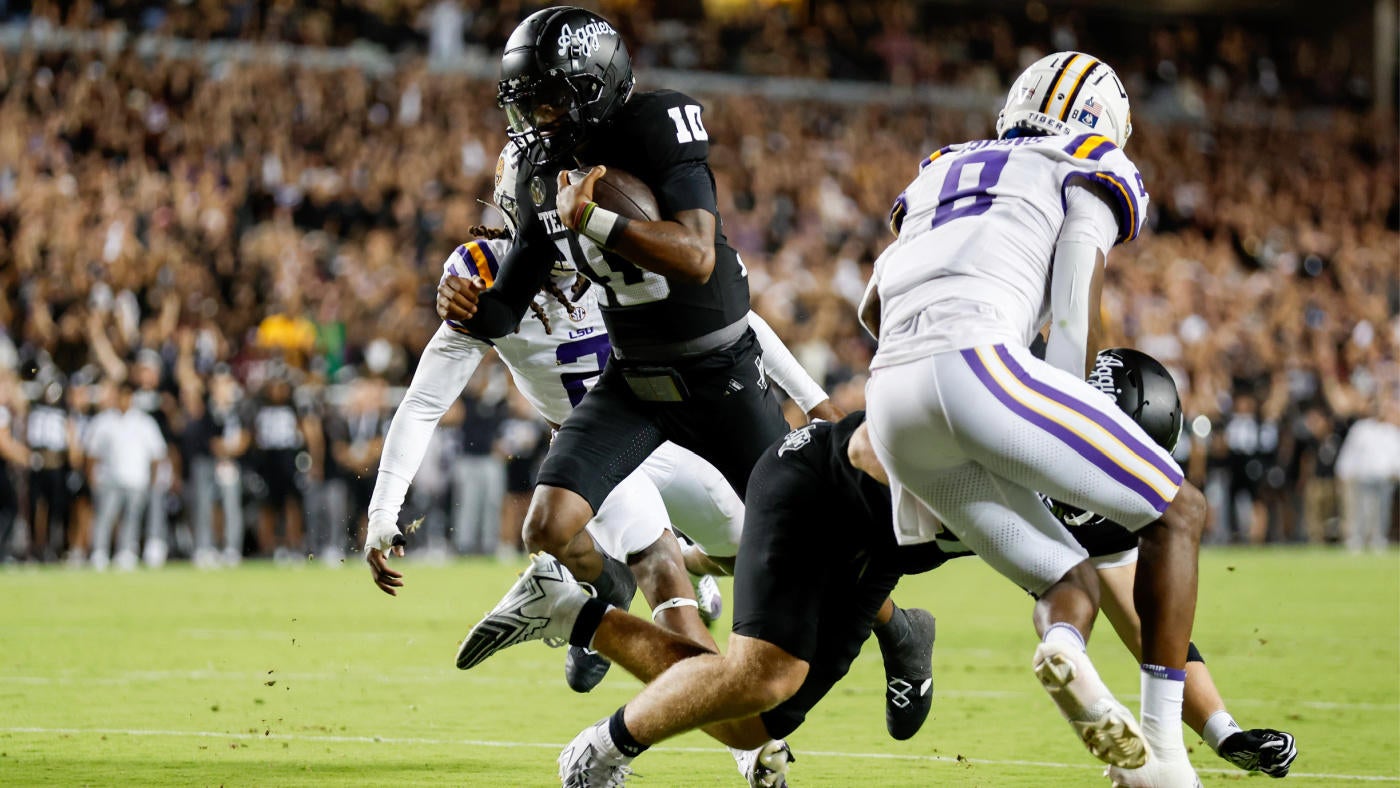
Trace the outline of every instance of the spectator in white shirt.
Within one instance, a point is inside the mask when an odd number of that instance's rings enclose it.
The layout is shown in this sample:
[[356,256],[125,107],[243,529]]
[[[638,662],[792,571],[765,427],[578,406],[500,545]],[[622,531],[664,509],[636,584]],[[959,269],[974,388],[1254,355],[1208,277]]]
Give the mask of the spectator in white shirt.
[[[96,499],[96,512],[93,537],[92,562],[95,569],[102,570],[108,566],[113,527],[119,514],[122,518],[114,561],[119,569],[130,570],[136,567],[142,516],[147,505],[158,464],[166,457],[167,448],[156,421],[148,414],[132,405],[133,387],[124,381],[118,388],[117,406],[100,414],[91,426],[88,448],[89,472]],[[153,567],[163,564],[167,548],[162,534],[151,534],[146,546],[145,559]]]
[[1396,482],[1400,474],[1400,403],[1390,401],[1383,404],[1383,417],[1362,419],[1354,424],[1348,432],[1339,453],[1334,473],[1341,484],[1342,523],[1347,548],[1354,553],[1368,547],[1377,551],[1386,549]]

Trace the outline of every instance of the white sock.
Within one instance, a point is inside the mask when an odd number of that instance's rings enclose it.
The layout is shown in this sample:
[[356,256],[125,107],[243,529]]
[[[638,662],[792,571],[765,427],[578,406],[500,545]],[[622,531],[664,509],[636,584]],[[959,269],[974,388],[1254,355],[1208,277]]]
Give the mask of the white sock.
[[1233,734],[1243,731],[1234,718],[1226,710],[1220,710],[1208,718],[1201,734],[1202,738],[1217,754],[1222,743]]
[[1170,750],[1185,749],[1182,731],[1182,711],[1185,681],[1183,672],[1144,664],[1141,674],[1142,723],[1145,737],[1153,748]]
[[1047,629],[1043,638],[1043,642],[1049,644],[1062,644],[1076,649],[1082,652],[1086,652],[1086,644],[1082,635],[1073,625],[1063,622],[1054,624]]

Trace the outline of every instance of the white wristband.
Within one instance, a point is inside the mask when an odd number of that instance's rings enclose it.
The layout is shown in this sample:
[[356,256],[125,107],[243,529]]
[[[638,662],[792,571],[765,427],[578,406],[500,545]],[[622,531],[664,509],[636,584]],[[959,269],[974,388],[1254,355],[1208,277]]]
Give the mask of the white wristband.
[[673,598],[657,605],[652,612],[652,618],[655,622],[658,615],[667,610],[680,607],[693,607],[698,609],[699,606],[697,601],[693,599],[681,598]]
[[582,211],[582,218],[579,224],[579,233],[599,244],[605,248],[609,248],[609,244],[623,217],[616,213],[603,208],[594,202],[587,202]]

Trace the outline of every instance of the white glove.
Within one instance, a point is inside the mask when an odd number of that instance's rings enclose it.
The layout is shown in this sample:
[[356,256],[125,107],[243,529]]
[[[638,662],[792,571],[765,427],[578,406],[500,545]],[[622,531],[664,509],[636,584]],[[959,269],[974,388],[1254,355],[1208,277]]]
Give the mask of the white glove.
[[406,543],[404,535],[393,521],[386,518],[378,519],[372,518],[368,525],[364,549],[365,554],[368,555],[370,550],[377,550],[386,555],[390,553],[393,547],[402,546]]

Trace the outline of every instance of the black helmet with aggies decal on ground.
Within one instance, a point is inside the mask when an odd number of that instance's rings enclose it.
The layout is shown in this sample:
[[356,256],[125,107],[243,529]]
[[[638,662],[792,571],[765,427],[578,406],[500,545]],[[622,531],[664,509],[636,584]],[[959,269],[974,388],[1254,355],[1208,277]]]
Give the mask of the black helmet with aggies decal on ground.
[[1113,348],[1098,351],[1094,368],[1087,381],[1107,395],[1146,432],[1151,439],[1169,452],[1174,450],[1182,427],[1183,412],[1177,387],[1169,371],[1152,356],[1132,348]]
[[635,82],[628,53],[618,31],[603,17],[578,7],[562,6],[538,11],[521,22],[510,36],[503,53],[497,102],[507,114],[509,138],[533,165],[561,161],[585,141],[592,132],[606,124],[631,95]]

